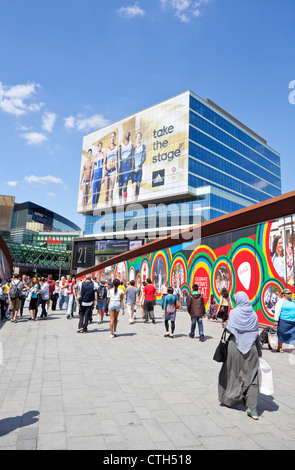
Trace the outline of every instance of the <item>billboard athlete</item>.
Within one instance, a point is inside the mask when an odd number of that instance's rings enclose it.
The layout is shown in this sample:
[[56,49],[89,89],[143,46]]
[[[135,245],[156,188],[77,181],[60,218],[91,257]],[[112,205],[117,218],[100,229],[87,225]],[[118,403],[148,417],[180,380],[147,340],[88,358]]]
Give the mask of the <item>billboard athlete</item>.
[[139,192],[142,179],[142,166],[146,159],[146,148],[145,144],[142,144],[142,133],[138,132],[136,135],[136,144],[134,148],[134,160],[132,176],[133,195],[134,201],[138,201]]
[[90,187],[91,181],[92,183],[94,168],[94,164],[92,158],[92,149],[89,149],[87,153],[87,159],[84,163],[83,167],[82,167],[80,183],[80,190],[82,190],[82,206],[83,210],[86,210],[88,202]]
[[[131,173],[133,161],[132,157],[133,153],[133,148],[132,141],[130,141],[131,132],[128,129],[125,133],[125,141],[121,144],[120,148],[119,157],[120,169],[118,177],[119,187],[119,195],[120,203],[126,203],[127,197],[127,187],[129,178],[131,177]],[[123,195],[123,201],[122,198],[122,193]]]
[[104,181],[104,177],[103,172],[104,167],[105,149],[103,149],[102,142],[99,142],[97,146],[97,154],[94,161],[94,166],[93,185],[92,206],[93,210],[96,207],[99,200],[100,193],[101,187]]
[[111,144],[107,149],[104,168],[105,168],[105,173],[104,171],[105,179],[106,203],[111,207],[113,200],[113,194],[114,186],[116,178],[116,173],[118,153],[116,142],[116,132],[111,133]]

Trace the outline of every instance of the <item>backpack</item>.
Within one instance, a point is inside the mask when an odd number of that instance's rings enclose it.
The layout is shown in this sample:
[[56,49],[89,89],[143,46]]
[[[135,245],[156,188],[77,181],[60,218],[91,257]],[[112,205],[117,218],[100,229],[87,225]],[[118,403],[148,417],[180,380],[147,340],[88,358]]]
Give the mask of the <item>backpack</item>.
[[12,282],[10,287],[9,294],[10,299],[19,299],[20,297],[20,292],[18,288],[19,283],[18,281],[18,284],[12,284]]
[[98,299],[101,300],[105,299],[107,295],[106,294],[106,287],[102,285],[101,284],[98,288],[97,295],[98,295]]

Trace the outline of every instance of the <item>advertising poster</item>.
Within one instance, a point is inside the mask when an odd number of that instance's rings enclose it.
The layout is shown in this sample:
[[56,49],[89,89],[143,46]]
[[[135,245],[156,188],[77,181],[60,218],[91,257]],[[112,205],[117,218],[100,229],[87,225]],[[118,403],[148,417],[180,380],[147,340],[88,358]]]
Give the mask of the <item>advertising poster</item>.
[[79,183],[78,208],[79,213],[92,212],[95,216],[95,211],[124,204],[146,202],[157,203],[160,199],[182,193],[186,194],[188,190],[188,129],[189,93],[187,92],[87,135],[83,138],[83,145]]

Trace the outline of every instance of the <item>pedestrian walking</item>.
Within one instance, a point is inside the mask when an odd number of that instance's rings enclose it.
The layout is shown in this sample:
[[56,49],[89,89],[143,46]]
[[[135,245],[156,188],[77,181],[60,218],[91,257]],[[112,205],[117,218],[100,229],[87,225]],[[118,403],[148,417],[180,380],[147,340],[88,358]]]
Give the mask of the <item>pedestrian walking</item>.
[[189,334],[189,338],[194,338],[195,332],[196,324],[198,324],[199,335],[199,339],[202,343],[204,340],[204,336],[203,323],[202,318],[206,315],[205,307],[205,303],[204,299],[202,295],[199,291],[199,287],[196,283],[192,287],[192,293],[188,296],[187,303],[187,310],[190,315],[191,319],[191,330]]
[[70,275],[67,275],[67,278],[65,284],[65,295],[67,307],[66,308],[66,318],[69,319],[70,319],[71,316],[73,316],[74,298],[74,293],[73,288],[74,284],[75,284]]
[[226,288],[224,286],[221,290],[221,295],[219,307],[217,315],[217,318],[220,318],[222,321],[222,327],[224,328],[227,321],[228,320],[229,310],[232,306],[231,300],[228,292]]
[[54,290],[52,294],[52,311],[56,311],[57,301],[59,297],[60,290],[59,281],[56,281]]
[[231,407],[241,404],[247,407],[246,414],[257,421],[258,418],[257,407],[258,393],[259,389],[258,378],[259,359],[262,355],[261,345],[259,339],[258,318],[251,305],[249,298],[245,292],[238,292],[235,296],[236,307],[231,311],[226,329],[230,334],[228,340],[227,357],[220,370],[218,382],[218,398],[221,404]]
[[[177,304],[179,305],[177,298],[177,296],[173,293],[173,289],[172,287],[168,287],[167,292],[167,294],[164,301],[164,315],[163,313],[164,319],[166,332],[164,336],[174,338],[175,324],[176,312],[177,308]],[[171,333],[169,333],[169,320],[171,324]]]
[[37,277],[33,277],[31,283],[31,289],[30,289],[28,297],[30,302],[29,305],[30,316],[29,320],[36,320],[37,314],[38,304],[39,300],[38,296],[40,288],[39,280]]
[[25,275],[22,276],[23,288],[21,294],[20,314],[21,319],[23,315],[23,311],[26,299],[27,299],[29,291],[31,286],[31,282],[29,277]]
[[131,279],[130,283],[125,292],[125,298],[128,316],[129,316],[129,323],[132,324],[134,323],[134,318],[136,310],[136,305],[138,293],[138,289],[135,286],[135,281]]
[[161,307],[162,305],[162,310],[164,310],[164,305],[165,297],[167,296],[168,292],[168,282],[165,280],[164,284],[162,285],[160,291],[162,300]]
[[60,285],[59,302],[59,309],[61,310],[63,309],[63,305],[66,300],[65,299],[66,295],[67,297],[67,291],[65,291],[65,287],[66,281],[65,276],[62,276],[60,280],[59,287]]
[[295,344],[295,305],[292,299],[292,291],[287,288],[282,291],[283,298],[279,300],[276,304],[275,309],[275,328],[277,329],[278,343],[278,351],[282,353],[283,351],[282,347],[283,343],[290,344]]
[[50,305],[50,301],[54,300],[53,299],[53,294],[55,290],[55,283],[53,279],[51,274],[49,274],[47,280],[47,281],[49,285],[49,298],[47,302],[46,307],[47,312],[48,312]]
[[151,319],[153,324],[155,324],[154,311],[154,306],[156,303],[156,289],[152,282],[150,278],[147,278],[146,283],[148,284],[143,288],[144,304],[144,323],[148,323],[149,318]]
[[207,317],[208,320],[211,320],[216,321],[217,317],[217,302],[215,298],[214,299],[214,294],[211,294],[209,301],[209,309]]
[[79,323],[77,333],[81,332],[86,333],[88,332],[88,324],[90,320],[92,315],[92,311],[95,299],[95,288],[94,284],[92,280],[92,275],[88,274],[85,281],[82,283],[80,296]]
[[14,274],[12,280],[10,284],[9,295],[10,300],[9,301],[9,306],[11,317],[11,322],[17,322],[17,316],[21,306],[21,294],[23,287],[23,282],[19,279],[19,275],[18,274]]
[[108,292],[107,297],[108,309],[110,317],[110,327],[111,333],[110,337],[113,338],[117,336],[117,332],[118,316],[121,308],[122,310],[122,315],[124,315],[124,293],[120,286],[120,279],[114,279],[113,284],[113,288],[109,289]]
[[49,284],[47,279],[46,279],[42,282],[41,283],[41,289],[40,293],[41,297],[41,302],[42,310],[40,318],[44,318],[47,317],[47,311],[46,309],[47,303],[50,297],[49,290]]
[[96,301],[97,319],[97,323],[103,323],[104,313],[107,306],[107,299],[108,289],[106,286],[106,282],[103,278],[98,284],[98,286],[96,296]]
[[1,317],[1,321],[4,321],[5,319],[5,301],[4,286],[2,284],[2,279],[0,279],[0,303]]
[[148,284],[144,281],[143,281],[140,291],[139,298],[138,296],[138,301],[140,304],[142,316],[143,319],[144,317],[144,296],[143,291],[144,287]]

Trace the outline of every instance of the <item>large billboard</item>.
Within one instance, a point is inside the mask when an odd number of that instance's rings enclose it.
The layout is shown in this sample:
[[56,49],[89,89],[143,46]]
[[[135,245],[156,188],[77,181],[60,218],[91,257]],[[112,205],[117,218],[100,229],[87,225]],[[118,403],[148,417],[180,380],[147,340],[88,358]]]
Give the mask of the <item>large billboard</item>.
[[124,204],[147,202],[155,203],[164,198],[188,193],[188,144],[189,110],[189,91],[182,94],[87,135],[83,138],[83,146],[79,185],[78,212],[83,213],[99,210]]

